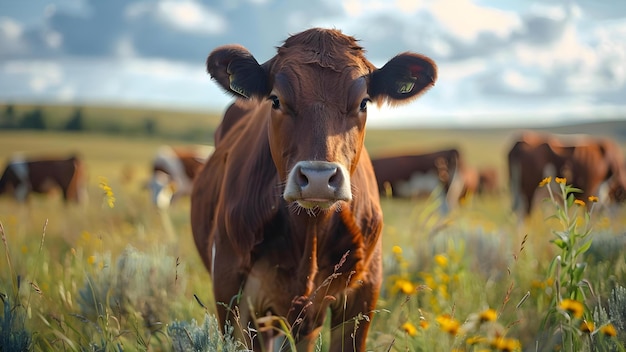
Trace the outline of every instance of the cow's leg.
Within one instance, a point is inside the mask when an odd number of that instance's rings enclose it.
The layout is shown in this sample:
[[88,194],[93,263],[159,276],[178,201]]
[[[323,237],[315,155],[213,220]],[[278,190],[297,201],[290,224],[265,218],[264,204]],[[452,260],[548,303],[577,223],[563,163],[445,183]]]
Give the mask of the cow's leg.
[[342,295],[331,305],[331,335],[330,352],[351,351],[364,351],[367,335],[378,295],[379,288],[372,285],[370,283],[364,282],[361,286]]
[[244,287],[246,279],[244,275],[237,270],[237,266],[233,262],[236,255],[228,244],[216,247],[212,246],[212,260],[208,266],[211,270],[211,274],[214,298],[216,305],[220,326],[223,332],[225,326],[229,325],[233,327],[233,334],[235,338],[250,346],[251,342],[247,333],[249,317],[247,306],[244,296]]

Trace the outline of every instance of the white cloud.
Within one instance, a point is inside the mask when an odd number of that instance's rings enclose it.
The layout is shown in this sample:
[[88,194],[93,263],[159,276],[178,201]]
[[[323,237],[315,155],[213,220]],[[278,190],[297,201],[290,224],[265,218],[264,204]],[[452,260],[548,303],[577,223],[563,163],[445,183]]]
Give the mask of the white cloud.
[[168,1],[160,1],[157,7],[157,15],[159,19],[179,30],[207,34],[217,34],[221,33],[226,29],[227,21],[217,13],[212,11],[201,4],[194,1],[185,0],[183,1]]
[[[28,97],[73,101],[98,100],[127,103],[190,105],[223,109],[230,100],[206,75],[202,62],[209,48],[226,42],[252,41],[257,48],[274,47],[287,35],[312,25],[337,28],[360,39],[371,60],[380,68],[392,54],[406,50],[421,52],[434,58],[439,66],[439,79],[435,87],[413,104],[380,113],[380,120],[372,110],[371,121],[424,124],[470,124],[474,121],[497,121],[498,116],[515,113],[525,114],[528,120],[508,122],[540,123],[552,116],[567,113],[622,112],[626,91],[626,7],[614,2],[602,5],[594,0],[551,1],[447,0],[317,0],[307,4],[285,0],[227,0],[212,2],[197,0],[136,0],[117,2],[78,0],[66,0],[47,7],[41,4],[36,16],[20,17],[19,10],[0,15],[0,100]],[[85,43],[76,34],[83,28],[92,31],[93,42]],[[236,19],[240,26],[227,31],[228,21]],[[270,13],[281,21],[262,21]],[[109,31],[95,26],[111,26]],[[70,17],[77,21],[62,21]]]
[[114,51],[117,56],[123,58],[130,58],[138,56],[131,37],[127,36],[122,36],[116,42]]
[[49,47],[53,49],[57,49],[60,48],[63,42],[63,36],[59,32],[52,30],[48,30],[44,32],[44,34],[43,38],[48,47]]
[[124,13],[125,17],[132,20],[140,18],[153,12],[154,10],[154,4],[150,2],[142,1],[138,1],[130,4],[125,8]]
[[529,75],[523,73],[518,70],[510,69],[506,69],[502,76],[502,83],[506,86],[511,90],[517,92],[525,94],[532,94],[541,93],[544,88],[542,80],[538,77]]
[[221,34],[226,30],[228,22],[223,16],[194,0],[184,0],[180,1],[168,0],[162,0],[158,2],[146,1],[135,2],[130,4],[125,8],[124,15],[131,20],[135,20],[147,16],[152,16],[166,25],[181,31],[194,33],[209,34]]
[[498,9],[480,6],[469,0],[441,0],[432,3],[429,9],[446,30],[450,32],[453,36],[468,42],[475,41],[480,33],[488,32],[502,38],[506,37],[515,30],[520,28],[522,24],[518,14]]
[[0,17],[0,35],[1,35],[10,40],[17,40],[23,34],[23,29],[22,25],[18,22],[11,18],[5,17]]
[[63,70],[57,63],[46,61],[35,60],[30,62],[18,61],[11,61],[5,64],[2,71],[7,74],[25,77],[25,80],[32,91],[36,93],[42,92],[61,83],[65,78]]
[[8,79],[0,81],[0,97],[8,101],[26,99],[62,101],[68,103],[107,103],[185,108],[223,110],[232,99],[219,88],[202,69],[194,65],[158,60],[149,60],[136,58],[115,61],[100,59],[72,59],[48,61],[36,60],[19,60],[0,62],[0,76]]

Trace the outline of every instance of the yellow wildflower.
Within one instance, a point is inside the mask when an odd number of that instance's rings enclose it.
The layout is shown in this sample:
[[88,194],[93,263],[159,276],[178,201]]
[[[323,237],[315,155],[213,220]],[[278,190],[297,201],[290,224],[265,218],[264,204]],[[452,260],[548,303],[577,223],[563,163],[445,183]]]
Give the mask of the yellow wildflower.
[[399,290],[405,294],[413,294],[415,291],[415,285],[408,280],[404,279],[398,279],[395,283],[395,285]]
[[555,182],[559,184],[565,184],[567,180],[566,179],[566,178],[555,177]]
[[[419,326],[423,329],[427,329],[429,326],[430,325],[428,321],[424,320],[421,320]],[[614,328],[613,330],[615,330]]]
[[482,322],[484,322],[495,321],[497,318],[497,312],[493,309],[490,308],[480,313],[479,318],[482,324]]
[[434,259],[437,264],[438,265],[443,268],[445,268],[448,264],[448,258],[444,255],[440,254],[436,254],[438,255],[435,255]]
[[26,245],[22,245],[21,250],[22,254],[26,254],[28,251],[28,247]]
[[87,259],[88,264],[93,265],[96,261],[96,257],[92,255],[93,256],[89,256]]
[[99,187],[103,190],[105,198],[107,205],[111,208],[113,208],[116,200],[112,189],[109,185],[108,183],[108,179],[106,177],[100,176],[99,179]]
[[582,303],[578,301],[570,299],[563,299],[559,305],[559,308],[574,316],[576,318],[581,318],[583,314],[584,310],[584,307]]
[[551,177],[547,177],[545,178],[539,183],[539,187],[543,187],[549,183],[551,182]]
[[593,332],[595,328],[595,324],[592,322],[584,320],[581,324],[580,329],[581,331],[585,333],[589,333]]
[[416,336],[417,334],[417,329],[413,324],[409,322],[405,322],[402,326],[402,328],[408,335],[412,336]]
[[502,337],[496,337],[490,344],[492,348],[493,348],[499,351],[511,352],[514,351],[521,351],[521,343],[517,339]]
[[600,328],[600,332],[608,336],[615,337],[617,334],[616,330],[613,324],[610,323]]
[[446,314],[437,317],[436,320],[440,325],[441,330],[450,334],[451,335],[457,335],[459,331],[460,327],[460,323],[457,320]]
[[574,204],[576,204],[580,206],[585,206],[585,202],[584,201],[579,199],[575,199],[574,202]]
[[403,251],[402,252],[402,248],[400,246],[394,245],[392,248],[392,252],[397,255],[401,255]]
[[595,203],[599,201],[599,198],[596,196],[592,196],[594,195],[590,196],[589,195],[588,200],[591,202]]

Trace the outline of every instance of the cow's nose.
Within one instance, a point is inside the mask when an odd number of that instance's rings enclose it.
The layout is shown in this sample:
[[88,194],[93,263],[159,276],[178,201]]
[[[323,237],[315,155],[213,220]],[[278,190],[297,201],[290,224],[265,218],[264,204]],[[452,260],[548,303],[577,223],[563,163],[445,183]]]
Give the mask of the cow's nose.
[[296,164],[288,176],[284,197],[288,201],[306,202],[333,203],[340,200],[351,201],[351,193],[349,185],[349,177],[346,171],[340,164],[336,163],[321,161],[304,161]]
[[325,191],[327,186],[332,189],[336,188],[340,181],[341,175],[338,176],[337,167],[332,165],[325,165],[320,167],[316,165],[316,167],[298,165],[294,171],[299,186],[303,189],[308,187],[312,188],[320,188],[315,191],[321,192]]

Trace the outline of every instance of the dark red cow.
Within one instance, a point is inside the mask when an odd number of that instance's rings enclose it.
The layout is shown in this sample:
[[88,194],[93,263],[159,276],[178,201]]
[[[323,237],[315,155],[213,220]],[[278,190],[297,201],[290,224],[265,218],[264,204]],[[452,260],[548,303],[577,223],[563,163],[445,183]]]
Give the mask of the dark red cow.
[[86,183],[83,163],[79,157],[72,156],[67,158],[49,157],[25,159],[20,157],[13,158],[7,165],[0,179],[0,195],[4,193],[11,193],[18,202],[25,202],[31,192],[46,194],[56,190],[60,190],[65,201],[80,202],[86,197]]
[[[225,90],[245,102],[237,105],[237,114],[228,117],[229,128],[222,129],[215,151],[196,179],[192,193],[191,220],[194,239],[201,256],[212,277],[214,293],[221,325],[234,320],[231,309],[238,305],[241,326],[258,327],[261,332],[268,315],[284,317],[288,323],[299,350],[311,351],[330,306],[331,351],[364,351],[367,332],[382,282],[381,243],[382,216],[375,176],[364,142],[368,102],[400,104],[412,100],[434,84],[436,77],[436,66],[428,57],[408,52],[396,56],[379,70],[368,61],[357,41],[337,30],[314,28],[289,37],[270,60],[260,65],[244,47],[232,45],[216,48],[207,59],[207,71]],[[271,350],[271,333],[263,333],[253,348]]]
[[615,193],[620,189],[626,189],[626,171],[621,150],[613,140],[606,138],[596,138],[586,135],[578,135],[564,136],[526,131],[517,138],[508,155],[509,176],[510,188],[513,200],[513,209],[528,216],[532,211],[535,195],[540,182],[546,177],[565,177],[568,183],[584,192],[574,194],[577,198],[587,201],[590,195],[598,196],[603,203],[609,201],[609,190]]
[[377,180],[379,192],[383,194],[390,194],[395,197],[410,198],[432,193],[438,189],[442,203],[442,208],[444,212],[455,206],[461,196],[464,179],[459,174],[461,166],[460,152],[456,149],[445,149],[432,152],[417,154],[396,155],[376,158],[371,161]]

